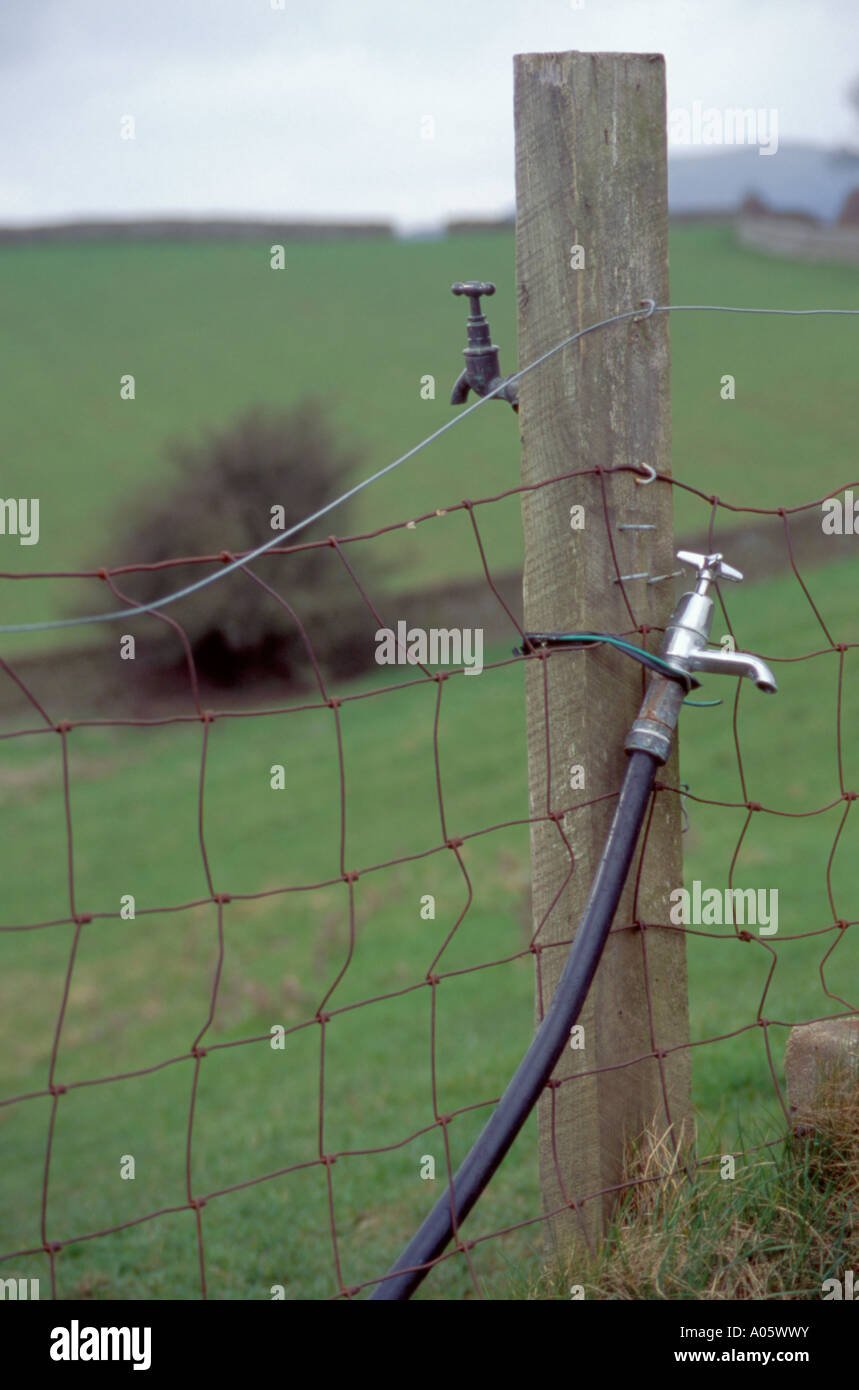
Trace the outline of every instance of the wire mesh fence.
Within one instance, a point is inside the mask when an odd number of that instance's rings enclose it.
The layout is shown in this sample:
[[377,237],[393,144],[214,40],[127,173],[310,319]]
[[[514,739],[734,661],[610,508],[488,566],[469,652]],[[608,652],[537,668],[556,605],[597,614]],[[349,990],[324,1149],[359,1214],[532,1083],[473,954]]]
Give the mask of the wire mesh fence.
[[[60,912],[1,924],[14,983],[6,1003],[8,1068],[0,1107],[23,1200],[8,1213],[1,1260],[8,1271],[48,1272],[52,1296],[115,1296],[117,1264],[141,1296],[359,1297],[368,1294],[454,1170],[530,1038],[533,993],[544,947],[528,916],[528,831],[541,820],[553,823],[577,872],[563,817],[592,803],[571,791],[569,804],[528,807],[522,722],[525,661],[589,661],[587,650],[510,654],[526,637],[484,545],[479,521],[487,508],[519,503],[521,486],[363,534],[266,547],[284,573],[278,588],[253,573],[254,553],[176,558],[158,568],[234,567],[224,586],[255,583],[301,633],[315,688],[272,704],[205,708],[192,648],[178,616],[152,611],[146,621],[168,627],[185,664],[183,708],[139,716],[68,718],[3,659],[18,704],[0,736],[20,838],[32,832],[37,814],[50,820],[19,898],[40,898],[41,876],[66,898]],[[657,783],[656,797],[681,797],[688,820],[686,881],[733,891],[744,874],[769,885],[768,912],[750,923],[711,908],[706,920],[616,921],[613,931],[637,934],[647,975],[648,927],[682,931],[689,953],[697,1104],[713,1119],[726,1092],[757,1111],[768,1087],[772,1146],[791,1124],[779,1047],[791,1026],[859,1013],[851,986],[857,927],[854,879],[856,773],[848,740],[859,642],[851,561],[799,567],[791,526],[822,509],[823,496],[796,507],[740,508],[665,475],[653,481],[696,497],[712,552],[729,520],[771,517],[781,528],[780,559],[759,586],[720,596],[725,634],[784,673],[777,712],[737,690],[720,710],[690,711],[680,742],[684,784]],[[366,611],[369,635],[398,625],[361,581],[361,554],[400,527],[433,526],[441,539],[457,520],[466,521],[476,564],[496,609],[498,635],[480,671],[398,652],[401,680],[382,683],[370,649],[366,672],[352,684],[330,679],[288,598],[290,556],[323,548]],[[524,1288],[508,1260],[538,1270],[546,1221],[526,1134],[427,1285],[477,1297]],[[631,620],[623,637],[656,652],[661,634],[636,619],[636,581],[622,580],[609,498],[604,533]],[[104,585],[132,613],[123,578],[145,565],[69,575]],[[625,466],[563,472],[543,486],[557,489],[561,515],[577,478],[596,471],[603,485]],[[556,1156],[559,1186],[576,1212],[618,1189],[582,1192]],[[159,898],[156,886],[185,882],[192,824],[200,892]],[[139,769],[149,770],[145,739],[157,740],[145,822],[132,806]],[[152,1055],[145,1065],[94,1068],[96,1057],[130,1055],[137,1044]],[[662,1067],[668,1052],[654,1034],[651,1050],[623,1064]],[[550,1085],[577,1088],[593,1073],[579,1070]],[[111,1095],[108,1113],[79,1102],[97,1092]],[[128,1240],[143,1227],[165,1231],[145,1246]],[[5,877],[20,854],[7,837]],[[546,748],[552,716],[546,683]],[[110,1250],[100,1265],[92,1243]]]

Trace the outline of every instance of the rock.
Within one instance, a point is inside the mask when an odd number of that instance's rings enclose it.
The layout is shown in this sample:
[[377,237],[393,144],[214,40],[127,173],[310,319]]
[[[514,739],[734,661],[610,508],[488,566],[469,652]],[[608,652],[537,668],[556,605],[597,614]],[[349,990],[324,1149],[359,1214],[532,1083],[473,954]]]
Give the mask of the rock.
[[837,1018],[794,1027],[790,1031],[785,1050],[785,1067],[790,1115],[795,1133],[806,1134],[814,1129],[821,1085],[832,1086],[845,1093],[859,1085],[859,1018]]

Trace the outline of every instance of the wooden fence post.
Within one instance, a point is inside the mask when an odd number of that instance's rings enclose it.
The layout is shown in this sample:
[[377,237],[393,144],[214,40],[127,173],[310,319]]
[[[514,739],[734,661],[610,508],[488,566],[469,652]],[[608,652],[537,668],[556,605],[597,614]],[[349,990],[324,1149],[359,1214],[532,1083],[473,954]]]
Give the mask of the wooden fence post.
[[[656,54],[568,53],[515,56],[518,323],[520,366],[584,326],[638,306],[644,297],[668,303],[668,243],[664,59]],[[635,927],[632,912],[640,846],[582,1017],[584,1047],[566,1049],[552,1082],[539,1103],[541,1184],[546,1212],[611,1186],[620,1180],[624,1143],[651,1121],[685,1139],[691,1111],[689,1051],[655,1054],[689,1041],[684,935],[658,926]],[[533,917],[537,944],[538,1017],[552,997],[581,914],[625,769],[624,738],[642,700],[642,668],[606,646],[527,664],[527,713],[532,817],[575,806],[558,822],[545,818],[532,826]],[[636,627],[664,627],[675,595],[672,492],[666,483],[637,484],[632,472],[585,475],[522,494],[525,547],[524,604],[526,630],[601,631],[637,636]],[[642,321],[624,320],[582,338],[521,381],[519,418],[523,449],[522,483],[534,484],[572,470],[648,463],[663,474],[670,471],[669,315],[657,314]],[[655,797],[638,891],[636,917],[643,923],[668,923],[668,892],[683,885],[678,796],[666,791]],[[583,1229],[590,1243],[597,1241],[613,1199],[605,1197],[563,1211],[547,1223],[554,1249],[569,1252]],[[658,778],[677,786],[677,750]],[[657,651],[662,634],[651,632],[646,645]]]

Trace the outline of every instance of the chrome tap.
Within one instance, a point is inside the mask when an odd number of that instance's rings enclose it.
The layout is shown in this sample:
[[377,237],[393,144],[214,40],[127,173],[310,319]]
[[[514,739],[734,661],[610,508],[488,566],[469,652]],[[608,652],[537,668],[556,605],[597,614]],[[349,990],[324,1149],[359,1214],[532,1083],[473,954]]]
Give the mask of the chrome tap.
[[753,679],[758,688],[768,693],[774,693],[778,690],[771,670],[761,658],[749,653],[714,649],[695,653],[691,659],[692,670],[746,677]]
[[719,672],[752,678],[761,690],[774,694],[778,687],[769,668],[759,657],[747,653],[707,648],[713,616],[713,602],[708,593],[710,584],[722,578],[739,583],[744,578],[740,571],[725,563],[722,554],[701,555],[680,550],[676,558],[697,568],[696,589],[683,595],[673,614],[666,632],[662,655],[669,661],[682,667],[687,671]]
[[726,563],[720,553],[705,555],[680,551],[676,558],[697,568],[696,589],[683,594],[675,609],[665,633],[661,656],[686,679],[682,682],[669,676],[657,676],[649,686],[641,710],[625,742],[626,751],[640,750],[649,752],[663,762],[667,761],[680,708],[688,686],[698,686],[694,672],[722,673],[752,679],[760,690],[774,694],[777,686],[771,670],[763,660],[754,654],[708,647],[714,606],[708,592],[711,584],[721,579],[739,582],[743,579],[742,573]]

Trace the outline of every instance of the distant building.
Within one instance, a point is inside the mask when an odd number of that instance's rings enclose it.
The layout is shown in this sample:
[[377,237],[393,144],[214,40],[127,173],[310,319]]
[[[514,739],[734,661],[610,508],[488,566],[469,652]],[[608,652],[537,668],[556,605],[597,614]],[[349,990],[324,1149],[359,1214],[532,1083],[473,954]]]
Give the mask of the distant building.
[[820,219],[800,209],[776,209],[769,207],[757,194],[748,194],[738,209],[740,217],[750,217],[779,218],[814,225],[818,225]]
[[854,188],[846,197],[837,220],[833,222],[824,222],[802,211],[770,209],[758,195],[747,195],[740,207],[736,224],[739,244],[770,254],[808,261],[827,261],[840,264],[859,265],[859,188]]
[[826,224],[835,223],[848,195],[859,186],[859,152],[781,143],[775,155],[762,158],[754,147],[721,148],[715,152],[681,155],[670,153],[668,163],[669,208],[672,215],[735,214],[748,196],[756,197],[769,214],[791,213],[794,217],[817,219]]
[[838,219],[838,226],[859,227],[859,187],[855,187],[847,196]]

